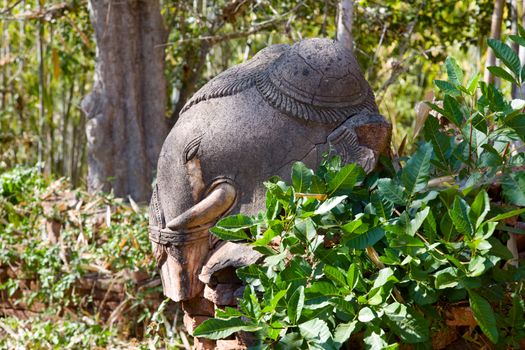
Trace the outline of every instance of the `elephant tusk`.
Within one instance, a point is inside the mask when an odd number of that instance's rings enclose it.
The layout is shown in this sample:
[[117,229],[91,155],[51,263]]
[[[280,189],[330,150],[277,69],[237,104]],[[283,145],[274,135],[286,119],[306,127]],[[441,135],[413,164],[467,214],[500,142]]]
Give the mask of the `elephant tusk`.
[[215,185],[210,193],[201,201],[166,224],[167,227],[172,230],[183,230],[193,228],[214,222],[217,219],[226,213],[234,205],[236,198],[236,191],[233,185],[223,180],[220,183]]

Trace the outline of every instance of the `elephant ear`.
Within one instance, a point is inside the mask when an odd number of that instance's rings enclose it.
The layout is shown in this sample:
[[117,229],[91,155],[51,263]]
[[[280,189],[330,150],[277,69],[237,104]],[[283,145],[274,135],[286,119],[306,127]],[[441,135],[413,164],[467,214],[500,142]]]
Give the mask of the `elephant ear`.
[[268,47],[260,51],[250,60],[245,63],[235,66],[221,73],[204,85],[185,105],[181,111],[181,114],[193,106],[203,101],[221,97],[233,95],[255,86],[256,82],[256,76],[266,69],[270,64],[284,52],[288,50],[290,46],[283,44],[276,44]]

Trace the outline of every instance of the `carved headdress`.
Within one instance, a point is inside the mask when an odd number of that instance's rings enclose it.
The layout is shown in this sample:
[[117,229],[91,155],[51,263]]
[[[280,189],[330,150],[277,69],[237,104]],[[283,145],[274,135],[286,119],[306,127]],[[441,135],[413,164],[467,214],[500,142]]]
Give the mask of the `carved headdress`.
[[[270,105],[287,115],[301,120],[333,125],[338,125],[357,112],[367,111],[377,114],[377,108],[373,102],[373,94],[368,84],[361,73],[357,62],[352,54],[337,43],[322,39],[312,39],[292,45],[273,45],[261,51],[249,62],[231,68],[215,77],[190,100],[183,109],[182,113],[194,105],[202,101],[235,94],[254,87]],[[323,56],[318,55],[321,51]]]

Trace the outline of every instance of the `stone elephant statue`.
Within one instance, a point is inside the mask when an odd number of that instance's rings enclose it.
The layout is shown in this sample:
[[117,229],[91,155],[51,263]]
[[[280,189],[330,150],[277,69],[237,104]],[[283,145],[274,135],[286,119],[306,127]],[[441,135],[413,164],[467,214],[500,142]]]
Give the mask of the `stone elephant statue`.
[[[332,148],[342,156],[344,162],[358,162],[368,171],[376,166],[379,155],[389,148],[391,126],[378,112],[373,93],[352,53],[333,40],[323,39],[307,39],[292,45],[272,45],[262,50],[247,62],[233,67],[218,75],[197,92],[186,104],[163,146],[158,163],[157,179],[150,207],[150,237],[161,272],[164,294],[176,301],[187,301],[198,296],[209,281],[211,273],[217,270],[223,256],[233,256],[233,267],[256,260],[244,247],[239,250],[229,244],[226,252],[216,254],[218,242],[210,237],[208,230],[224,215],[237,213],[254,214],[264,208],[266,194],[262,183],[274,174],[289,180],[291,163],[301,161],[314,169],[319,163],[323,153]],[[199,279],[203,265],[207,272]]]

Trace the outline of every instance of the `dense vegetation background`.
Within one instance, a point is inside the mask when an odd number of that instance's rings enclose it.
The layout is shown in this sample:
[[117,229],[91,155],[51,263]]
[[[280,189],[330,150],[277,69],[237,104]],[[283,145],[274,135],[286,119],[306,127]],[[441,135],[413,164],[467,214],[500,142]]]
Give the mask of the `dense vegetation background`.
[[[69,177],[75,187],[83,184],[87,169],[85,130],[86,118],[82,111],[82,99],[92,90],[96,47],[88,10],[88,3],[84,1],[5,1],[1,13],[1,41],[0,80],[1,165],[5,169],[21,164],[33,166],[40,160],[45,173]],[[398,145],[415,121],[414,107],[432,88],[432,80],[443,73],[440,64],[448,54],[454,54],[468,71],[478,71],[488,50],[484,39],[489,35],[493,1],[452,1],[418,0],[414,1],[359,1],[355,7],[353,30],[357,57],[376,94],[380,110],[394,124],[394,144]],[[189,97],[208,80],[226,68],[250,58],[261,48],[274,43],[290,43],[305,37],[335,37],[337,1],[211,1],[197,0],[193,1],[162,1],[162,12],[168,33],[165,49],[169,99],[166,111],[168,123],[174,124],[178,111]],[[505,20],[504,25],[510,28],[510,22]]]
[[[132,198],[118,199],[112,194],[96,195],[86,193],[87,159],[86,120],[82,101],[93,88],[97,45],[89,13],[90,3],[83,1],[4,0],[0,5],[0,296],[0,347],[11,348],[18,345],[34,348],[47,348],[111,346],[127,348],[152,346],[189,347],[176,305],[162,299],[159,281],[149,249],[146,212]],[[393,156],[401,156],[414,149],[422,127],[420,115],[428,111],[421,101],[434,99],[434,79],[445,79],[446,73],[443,63],[447,56],[453,56],[467,76],[484,75],[485,60],[491,60],[486,38],[496,34],[494,24],[504,36],[517,32],[517,24],[524,11],[522,4],[514,1],[364,0],[355,2],[352,30],[355,54],[375,93],[381,113],[393,123]],[[249,59],[261,48],[274,43],[289,43],[308,37],[336,37],[338,1],[209,0],[173,1],[161,1],[161,11],[167,31],[164,68],[167,85],[166,124],[173,125],[183,104],[204,83],[226,68]],[[510,81],[496,81],[506,96],[520,94]],[[492,17],[499,5],[501,16]]]

